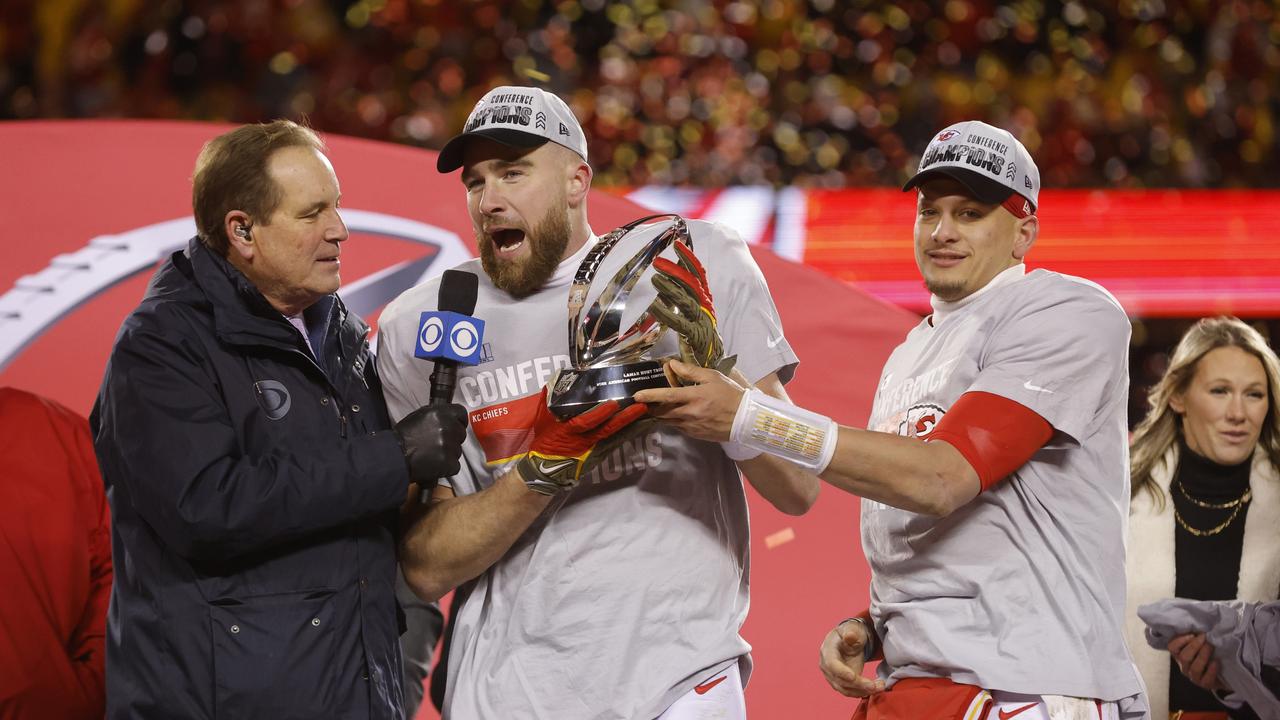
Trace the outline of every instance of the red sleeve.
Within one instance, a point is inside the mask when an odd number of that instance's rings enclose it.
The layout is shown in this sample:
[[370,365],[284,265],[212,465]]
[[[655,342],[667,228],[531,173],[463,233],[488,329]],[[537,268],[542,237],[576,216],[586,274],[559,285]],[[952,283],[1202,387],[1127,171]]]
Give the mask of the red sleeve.
[[84,514],[82,520],[87,542],[89,565],[89,586],[84,608],[68,645],[68,651],[88,704],[86,714],[99,717],[104,710],[105,686],[105,644],[107,615],[113,577],[111,546],[110,513],[87,422],[76,415],[70,419],[68,446],[69,464],[76,476],[77,489],[81,496]]
[[55,402],[9,388],[0,388],[0,493],[6,493],[6,503],[0,503],[0,576],[6,580],[0,593],[0,698],[0,717],[54,717],[78,720],[103,717],[105,625],[112,577],[109,509],[93,452],[88,421]]
[[995,394],[974,391],[963,394],[946,413],[932,433],[927,436],[926,441],[943,441],[955,447],[978,474],[983,491],[988,489],[1023,465],[1048,442],[1053,432],[1052,426],[1038,414],[1017,402]]

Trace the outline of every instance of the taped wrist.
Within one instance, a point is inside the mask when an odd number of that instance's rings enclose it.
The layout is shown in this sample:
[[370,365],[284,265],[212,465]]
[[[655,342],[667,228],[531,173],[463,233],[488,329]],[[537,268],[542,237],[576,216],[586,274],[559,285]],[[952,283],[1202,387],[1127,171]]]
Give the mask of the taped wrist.
[[838,432],[838,425],[828,417],[800,408],[753,388],[744,393],[735,416],[730,441],[753,449],[772,454],[820,474],[826,468],[834,453]]

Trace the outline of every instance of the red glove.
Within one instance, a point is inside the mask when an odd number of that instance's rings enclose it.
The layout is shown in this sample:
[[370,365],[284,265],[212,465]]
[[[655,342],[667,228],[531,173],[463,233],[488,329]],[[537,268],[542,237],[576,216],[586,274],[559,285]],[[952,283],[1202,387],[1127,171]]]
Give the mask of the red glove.
[[695,297],[701,309],[708,314],[713,322],[717,319],[705,269],[691,249],[684,242],[677,240],[672,243],[680,262],[678,263],[660,257],[655,259],[653,265],[657,271],[683,284]]
[[527,485],[536,492],[551,495],[576,486],[583,473],[587,472],[621,440],[619,432],[646,414],[648,409],[643,403],[636,403],[620,410],[617,400],[605,402],[586,412],[565,421],[558,419],[547,407],[547,390],[544,386],[533,425],[533,439],[529,451],[517,461],[516,468]]
[[682,242],[677,241],[673,244],[679,260],[678,264],[662,257],[652,263],[657,273],[652,280],[659,293],[650,310],[661,323],[675,331],[680,337],[681,359],[688,363],[711,368],[717,367],[723,356],[723,344],[718,332],[716,315],[705,270],[690,248]]

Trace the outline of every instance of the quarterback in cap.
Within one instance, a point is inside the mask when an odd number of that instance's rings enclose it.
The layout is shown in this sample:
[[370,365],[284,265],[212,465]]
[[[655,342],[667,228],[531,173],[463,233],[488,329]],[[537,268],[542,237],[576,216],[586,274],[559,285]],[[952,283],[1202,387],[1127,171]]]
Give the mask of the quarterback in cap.
[[[747,502],[739,470],[763,497],[787,514],[803,514],[817,497],[818,480],[794,464],[737,445],[703,442],[645,417],[645,405],[608,402],[564,422],[548,411],[545,386],[556,369],[569,366],[568,300],[575,273],[597,241],[586,214],[592,172],[582,127],[562,99],[538,88],[498,87],[485,94],[458,135],[439,153],[438,170],[459,173],[481,258],[459,267],[480,277],[474,316],[485,321],[486,361],[459,371],[458,388],[471,420],[460,472],[437,487],[429,509],[407,527],[401,549],[406,579],[425,600],[457,588],[443,701],[445,718],[623,718],[636,720],[746,717],[743,689],[751,670],[750,647],[739,634],[749,603],[749,548]],[[797,364],[762,275],[743,240],[724,226],[693,220],[687,224],[697,255],[679,242],[654,263],[658,300],[653,310],[680,334],[682,355],[703,366],[736,355],[735,382],[759,388],[762,395],[786,402],[783,386]],[[406,415],[426,402],[430,365],[412,358],[418,313],[435,308],[439,283],[433,280],[400,296],[381,315],[378,364],[392,417]]]
[[[861,541],[872,571],[870,608],[833,627],[821,644],[820,669],[836,692],[865,699],[854,717],[888,720],[993,718],[1027,720],[1143,718],[1147,716],[1142,686],[1123,640],[1124,530],[1129,498],[1127,470],[1128,318],[1112,296],[1094,283],[1042,269],[1027,272],[1023,262],[1038,236],[1039,172],[1024,146],[1008,132],[974,120],[952,125],[934,136],[904,191],[915,190],[914,250],[934,309],[892,353],[881,374],[867,430],[839,426],[830,419],[740,386],[713,370],[678,365],[677,371],[696,386],[642,391],[636,395],[657,417],[697,438],[735,442],[787,458],[840,489],[862,497]],[[863,663],[881,658],[876,680],[861,677]]]

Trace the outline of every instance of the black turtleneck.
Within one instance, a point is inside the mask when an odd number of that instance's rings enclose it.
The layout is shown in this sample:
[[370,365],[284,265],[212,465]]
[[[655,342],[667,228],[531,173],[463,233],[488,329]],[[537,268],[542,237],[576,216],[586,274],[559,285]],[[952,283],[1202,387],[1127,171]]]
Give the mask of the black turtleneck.
[[[1227,527],[1217,534],[1203,537],[1194,535],[1175,522],[1175,593],[1176,597],[1200,600],[1228,600],[1236,598],[1247,507],[1247,503]],[[1188,499],[1186,494],[1208,504],[1221,505],[1239,499],[1249,486],[1251,458],[1235,465],[1221,465],[1190,450],[1184,441],[1180,441],[1179,464],[1169,490],[1173,505],[1181,519],[1196,530],[1207,531],[1219,526],[1230,517],[1235,508],[1221,509],[1204,508]],[[1190,683],[1171,659],[1170,711],[1220,711],[1227,710],[1210,693]]]

